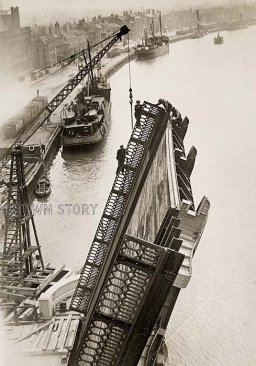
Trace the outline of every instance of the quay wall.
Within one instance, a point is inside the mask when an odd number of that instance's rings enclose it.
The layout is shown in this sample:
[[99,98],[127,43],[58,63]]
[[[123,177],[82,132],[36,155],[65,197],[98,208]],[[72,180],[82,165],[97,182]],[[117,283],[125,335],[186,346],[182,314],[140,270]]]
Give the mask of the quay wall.
[[[118,61],[113,64],[109,69],[104,72],[103,73],[104,76],[109,77],[112,75],[125,64],[128,62],[129,62],[129,55],[127,54]],[[131,60],[135,59],[135,55],[133,50],[131,53],[130,51],[130,60]]]

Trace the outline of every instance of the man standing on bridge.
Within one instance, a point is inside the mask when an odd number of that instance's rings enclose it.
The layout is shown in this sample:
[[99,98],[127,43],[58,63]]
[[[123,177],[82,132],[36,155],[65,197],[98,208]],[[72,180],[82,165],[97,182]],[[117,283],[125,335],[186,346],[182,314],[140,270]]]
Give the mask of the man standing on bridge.
[[124,169],[124,165],[126,149],[124,149],[123,145],[121,145],[119,150],[118,148],[116,158],[118,161],[118,165],[117,169],[116,174],[118,174],[120,170],[123,174]]
[[167,100],[163,99],[159,99],[157,105],[162,105],[165,109],[168,114],[170,113],[173,107],[171,103]]
[[142,110],[142,106],[143,107],[138,99],[136,102],[136,104],[134,108],[134,113],[137,125],[140,126],[140,118]]

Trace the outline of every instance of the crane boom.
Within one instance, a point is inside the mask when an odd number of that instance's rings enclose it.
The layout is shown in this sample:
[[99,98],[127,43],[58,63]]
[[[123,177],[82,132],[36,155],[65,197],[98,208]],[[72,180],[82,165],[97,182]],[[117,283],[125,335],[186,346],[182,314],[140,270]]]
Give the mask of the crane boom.
[[129,28],[125,25],[121,27],[119,32],[113,37],[107,45],[100,50],[97,54],[88,64],[84,66],[74,78],[70,80],[66,86],[56,95],[48,105],[46,108],[52,113],[65,99],[74,89],[87,75],[90,71],[92,69],[96,66],[103,57],[110,49],[121,37],[129,32]]

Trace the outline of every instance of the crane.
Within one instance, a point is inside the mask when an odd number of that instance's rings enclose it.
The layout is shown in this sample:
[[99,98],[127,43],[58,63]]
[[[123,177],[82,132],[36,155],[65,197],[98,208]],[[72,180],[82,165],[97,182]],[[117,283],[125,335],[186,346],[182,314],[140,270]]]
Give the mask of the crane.
[[[0,283],[0,288],[12,291],[26,293],[31,289],[27,284],[33,274],[38,272],[44,270],[44,266],[41,251],[33,217],[33,213],[30,207],[27,189],[25,182],[24,167],[23,162],[31,158],[31,156],[25,156],[22,146],[30,137],[51,115],[61,104],[65,99],[75,88],[91,71],[99,62],[102,58],[121,37],[129,32],[128,26],[124,25],[120,29],[106,45],[83,67],[50,102],[41,113],[33,130],[29,135],[25,130],[25,136],[17,141],[5,152],[6,162],[10,162],[9,178],[7,185],[7,201],[6,206],[4,247],[2,255],[2,260],[0,264],[2,268],[2,277]],[[38,161],[41,156],[41,148],[33,150],[33,154],[32,158]],[[36,245],[32,245],[30,231],[34,232]],[[32,224],[32,230],[29,225]]]
[[120,29],[106,45],[88,62],[86,62],[85,66],[79,70],[79,72],[71,79],[69,81],[48,104],[42,111],[38,117],[36,125],[33,126],[33,130],[29,133],[24,132],[23,137],[19,137],[9,148],[3,151],[0,157],[2,161],[1,168],[5,167],[9,160],[8,158],[12,150],[18,141],[22,145],[26,142],[43,123],[49,119],[52,114],[78,85],[90,72],[99,62],[103,57],[114,45],[117,41],[122,39],[122,36],[126,35],[131,30],[124,24]]

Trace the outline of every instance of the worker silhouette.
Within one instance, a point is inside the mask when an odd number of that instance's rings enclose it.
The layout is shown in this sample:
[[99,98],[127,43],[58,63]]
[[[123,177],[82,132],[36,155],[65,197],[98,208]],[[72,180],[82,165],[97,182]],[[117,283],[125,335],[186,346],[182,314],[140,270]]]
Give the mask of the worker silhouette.
[[167,113],[170,113],[173,107],[171,103],[167,100],[163,99],[159,99],[157,105],[162,105],[165,109]]
[[119,149],[118,148],[116,158],[118,162],[118,166],[116,172],[117,175],[121,170],[122,174],[124,171],[124,165],[126,150],[123,146],[122,144]]
[[138,101],[137,99],[136,104],[134,108],[134,114],[136,121],[137,125],[140,126],[140,118],[142,110],[142,106],[139,100]]

